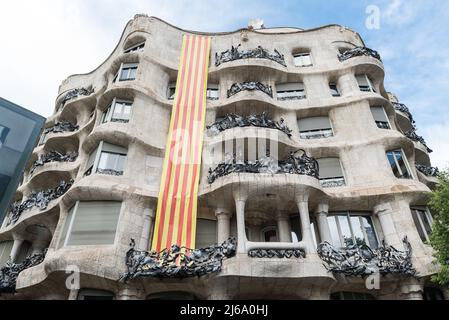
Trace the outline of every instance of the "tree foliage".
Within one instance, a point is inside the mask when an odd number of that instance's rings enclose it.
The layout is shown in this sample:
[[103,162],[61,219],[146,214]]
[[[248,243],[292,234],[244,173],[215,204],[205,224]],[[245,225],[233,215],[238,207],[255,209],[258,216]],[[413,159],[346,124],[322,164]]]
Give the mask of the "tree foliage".
[[430,238],[432,247],[434,248],[436,259],[440,266],[439,272],[431,279],[436,283],[449,289],[449,169],[440,174],[439,178],[440,182],[436,189],[432,194],[431,199],[429,204],[433,213],[434,221],[432,234]]

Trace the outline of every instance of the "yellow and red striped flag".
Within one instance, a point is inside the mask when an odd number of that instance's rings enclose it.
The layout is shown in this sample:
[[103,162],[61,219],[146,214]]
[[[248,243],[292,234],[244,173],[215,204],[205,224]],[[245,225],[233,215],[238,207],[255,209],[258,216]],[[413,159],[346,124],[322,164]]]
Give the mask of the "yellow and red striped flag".
[[197,202],[203,142],[203,134],[205,125],[207,80],[210,54],[210,37],[195,35],[184,35],[178,76],[164,163],[152,246],[152,250],[159,251],[170,247],[174,244],[189,248],[194,248],[195,242],[197,215]]

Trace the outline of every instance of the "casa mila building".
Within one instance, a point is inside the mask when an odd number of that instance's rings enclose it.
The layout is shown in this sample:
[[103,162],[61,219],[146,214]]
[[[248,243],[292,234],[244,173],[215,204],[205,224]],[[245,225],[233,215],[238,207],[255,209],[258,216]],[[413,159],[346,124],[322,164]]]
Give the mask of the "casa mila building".
[[97,69],[87,74],[71,76],[61,84],[53,115],[49,117],[0,230],[0,299],[125,300],[178,299],[265,299],[336,300],[359,299],[398,300],[445,299],[443,292],[429,280],[437,270],[428,241],[433,218],[427,206],[429,194],[438,182],[429,157],[431,150],[419,135],[411,111],[384,88],[384,67],[379,53],[367,47],[358,33],[336,24],[308,30],[293,28],[265,28],[261,21],[254,21],[246,28],[232,32],[206,33],[183,30],[154,17],[138,14],[127,25],[114,51]]

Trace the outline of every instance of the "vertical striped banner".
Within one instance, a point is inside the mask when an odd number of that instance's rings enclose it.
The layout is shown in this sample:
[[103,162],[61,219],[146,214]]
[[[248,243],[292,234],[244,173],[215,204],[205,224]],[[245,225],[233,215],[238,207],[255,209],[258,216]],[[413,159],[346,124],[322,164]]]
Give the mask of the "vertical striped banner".
[[175,244],[189,248],[194,248],[195,242],[197,215],[197,201],[203,141],[203,134],[205,126],[207,78],[208,74],[210,51],[210,38],[196,35],[184,35],[175,97],[172,112],[162,176],[154,233],[152,244],[152,250],[159,251],[168,248]]

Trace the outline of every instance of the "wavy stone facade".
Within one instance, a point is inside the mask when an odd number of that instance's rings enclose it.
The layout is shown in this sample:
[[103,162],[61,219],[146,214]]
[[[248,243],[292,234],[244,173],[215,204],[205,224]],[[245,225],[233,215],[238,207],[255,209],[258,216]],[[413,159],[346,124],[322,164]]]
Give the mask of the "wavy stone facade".
[[[18,262],[19,256],[46,253],[44,261],[20,272],[15,283],[16,294],[2,293],[0,299],[79,299],[84,296],[103,294],[118,299],[137,299],[178,297],[208,299],[328,299],[346,292],[365,294],[378,299],[420,299],[430,285],[430,277],[435,271],[432,261],[432,250],[421,238],[413,218],[412,209],[426,207],[428,193],[438,180],[416,169],[414,165],[431,166],[428,151],[422,143],[410,140],[404,134],[414,127],[411,117],[400,108],[394,108],[399,101],[384,89],[384,66],[374,51],[355,49],[366,47],[358,34],[344,27],[332,25],[310,30],[287,28],[254,30],[250,28],[227,33],[208,34],[212,39],[209,81],[218,95],[208,100],[206,125],[210,126],[230,113],[246,117],[266,113],[270,119],[289,127],[292,137],[269,126],[234,126],[211,135],[205,132],[204,159],[201,176],[198,216],[205,224],[198,224],[198,232],[207,233],[210,225],[216,234],[216,243],[220,244],[233,236],[237,241],[236,254],[222,261],[221,270],[199,277],[171,278],[134,276],[128,281],[119,281],[129,269],[126,264],[131,238],[137,250],[144,251],[150,249],[158,196],[162,162],[171,114],[170,85],[176,80],[183,34],[196,33],[179,29],[153,17],[138,14],[126,27],[116,48],[103,64],[89,74],[70,76],[60,86],[54,114],[46,122],[46,133],[35,150],[15,199],[21,204],[35,192],[56,188],[62,181],[75,181],[70,189],[43,208],[33,207],[22,212],[14,224],[4,223],[0,231],[0,242],[11,241],[11,260]],[[359,240],[351,223],[345,232],[342,212],[349,215],[349,221],[372,221],[360,227],[365,239],[402,250],[404,237],[408,238],[412,251],[411,260],[416,276],[394,273],[380,276],[380,290],[367,290],[364,277],[330,273],[317,251],[318,243]],[[226,157],[218,146],[235,141],[246,141],[245,148],[257,145],[265,147],[260,136],[267,138],[283,160],[299,148],[320,163],[321,181],[312,175],[260,172],[233,172],[209,182],[207,173]],[[79,203],[121,202],[112,244],[92,245],[81,236],[78,245],[71,245],[65,226],[71,230],[70,220]],[[328,117],[331,126],[323,136],[315,136],[316,129],[302,131],[303,119]],[[387,152],[401,150],[410,179],[399,178],[394,173]],[[228,92],[235,84],[257,82],[272,88],[272,96],[260,90],[243,90],[228,96]],[[69,290],[66,285],[67,273],[75,267],[80,273],[80,290]],[[37,160],[53,152],[78,155],[71,161],[59,161],[57,157],[36,167]],[[114,166],[104,168],[97,150],[115,151]],[[106,112],[112,103],[132,104],[132,112]],[[383,107],[386,119],[376,123],[371,107]],[[311,65],[302,66],[294,61],[304,53],[311,55]],[[339,159],[341,169],[326,166],[326,159]],[[280,97],[283,87],[300,88],[287,91],[287,99]],[[333,218],[340,221],[337,231],[333,229]],[[257,48],[259,52],[253,56],[247,52]],[[358,81],[362,74],[369,84]],[[346,237],[352,229],[353,239]]]

